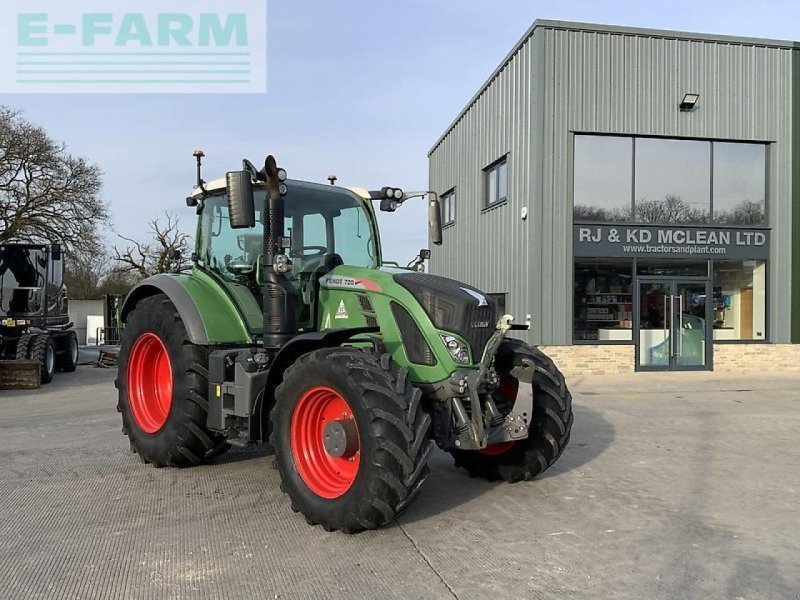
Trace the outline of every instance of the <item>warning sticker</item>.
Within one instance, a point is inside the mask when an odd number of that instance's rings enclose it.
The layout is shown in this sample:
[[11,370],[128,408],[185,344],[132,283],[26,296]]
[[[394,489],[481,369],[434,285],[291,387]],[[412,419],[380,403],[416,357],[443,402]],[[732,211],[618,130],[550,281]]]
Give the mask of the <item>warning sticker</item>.
[[339,306],[335,315],[335,319],[348,319],[349,315],[345,307],[344,300],[342,299],[339,304]]

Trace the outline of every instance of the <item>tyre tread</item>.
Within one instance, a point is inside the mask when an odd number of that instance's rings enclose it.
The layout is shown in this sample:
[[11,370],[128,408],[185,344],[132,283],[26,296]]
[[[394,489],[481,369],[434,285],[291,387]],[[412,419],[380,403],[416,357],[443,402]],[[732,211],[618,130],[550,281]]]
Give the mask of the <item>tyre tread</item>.
[[[354,533],[366,529],[375,529],[389,522],[406,507],[418,493],[429,472],[427,461],[433,446],[429,436],[430,418],[423,410],[419,390],[409,383],[407,370],[398,368],[386,353],[381,355],[371,351],[345,347],[315,350],[302,356],[286,370],[283,381],[276,390],[277,401],[272,410],[272,422],[278,423],[278,410],[288,410],[297,399],[288,397],[287,388],[298,378],[305,380],[319,368],[320,363],[334,363],[336,369],[343,369],[350,381],[355,381],[361,391],[361,398],[350,400],[360,402],[369,422],[370,433],[375,443],[371,455],[362,455],[361,461],[368,466],[359,477],[366,477],[365,492],[356,503],[341,503],[341,510],[303,510],[303,500],[287,472],[291,458],[276,461],[282,481],[281,489],[290,496],[293,505],[303,511],[309,523],[318,524],[326,530],[341,530],[346,533]],[[277,427],[272,432],[272,447],[280,448]]]
[[[208,359],[208,348],[190,343],[183,321],[171,301],[164,294],[157,294],[140,300],[128,317],[128,327],[124,330],[117,387],[119,391],[117,408],[123,419],[123,433],[129,437],[132,449],[139,454],[143,461],[157,467],[187,467],[199,465],[224,453],[229,447],[222,435],[207,429],[206,424],[208,408],[208,370],[206,366]],[[179,410],[171,410],[168,420],[164,427],[171,429],[173,443],[167,448],[151,442],[151,438],[145,435],[132,435],[132,427],[137,427],[126,407],[126,384],[123,371],[127,363],[127,354],[133,341],[137,321],[141,319],[146,322],[153,317],[153,313],[167,314],[171,329],[167,334],[181,338],[179,356],[170,359],[186,366],[182,367],[186,390],[182,397],[173,399],[173,403],[179,403]]]
[[528,439],[517,442],[508,452],[494,456],[486,455],[473,451],[451,450],[456,467],[465,468],[472,477],[480,477],[493,481],[499,479],[511,483],[532,479],[542,474],[560,457],[568,443],[574,418],[572,410],[572,399],[563,375],[552,360],[541,351],[514,340],[508,345],[525,353],[534,362],[533,391],[533,411]]

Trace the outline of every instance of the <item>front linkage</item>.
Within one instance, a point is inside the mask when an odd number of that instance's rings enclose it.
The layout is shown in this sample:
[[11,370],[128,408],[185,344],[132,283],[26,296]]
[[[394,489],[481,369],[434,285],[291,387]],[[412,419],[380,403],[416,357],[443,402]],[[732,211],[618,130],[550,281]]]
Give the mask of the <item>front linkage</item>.
[[[451,432],[451,439],[444,441],[443,446],[457,448],[461,450],[481,450],[491,445],[514,441],[526,438],[533,407],[533,396],[526,394],[517,397],[510,412],[503,416],[496,405],[491,393],[499,386],[499,377],[495,365],[496,357],[509,331],[527,329],[526,326],[512,324],[513,316],[506,314],[499,319],[495,332],[486,348],[478,368],[468,373],[457,371],[450,380],[461,395],[468,394],[470,411],[465,410],[461,397],[455,396],[450,399],[455,427]],[[519,382],[532,383],[534,367],[531,357],[520,356],[509,374]]]

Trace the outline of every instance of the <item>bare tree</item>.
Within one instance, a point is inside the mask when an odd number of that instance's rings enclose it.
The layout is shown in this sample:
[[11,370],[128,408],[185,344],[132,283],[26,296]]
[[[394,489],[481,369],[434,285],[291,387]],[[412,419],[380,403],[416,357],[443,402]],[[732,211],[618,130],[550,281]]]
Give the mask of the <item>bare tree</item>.
[[748,200],[743,200],[728,211],[715,209],[714,213],[715,221],[720,223],[736,225],[763,225],[765,221],[764,201],[757,202]]
[[130,273],[119,270],[106,253],[100,252],[82,253],[75,252],[65,255],[64,274],[64,280],[70,298],[78,300],[89,299],[99,299],[108,294],[127,294],[136,281],[136,277]]
[[120,271],[132,274],[141,279],[160,273],[179,271],[189,266],[190,262],[187,258],[187,253],[190,248],[190,236],[180,231],[178,218],[172,212],[165,212],[166,223],[162,224],[157,217],[149,222],[149,228],[153,238],[148,242],[142,242],[120,235],[118,236],[128,244],[122,250],[116,246],[112,247],[115,253],[113,259],[120,265],[116,268]]
[[16,112],[0,105],[0,243],[12,241],[31,242],[61,242],[68,249],[94,250],[98,248],[98,226],[107,223],[109,219],[106,203],[101,199],[102,175],[99,167],[68,153],[64,144],[54,141],[43,128],[25,120]]
[[647,200],[643,199],[636,202],[635,219],[640,222],[647,223],[672,224],[691,224],[708,222],[709,216],[706,211],[694,208],[680,196],[668,194],[662,199]]

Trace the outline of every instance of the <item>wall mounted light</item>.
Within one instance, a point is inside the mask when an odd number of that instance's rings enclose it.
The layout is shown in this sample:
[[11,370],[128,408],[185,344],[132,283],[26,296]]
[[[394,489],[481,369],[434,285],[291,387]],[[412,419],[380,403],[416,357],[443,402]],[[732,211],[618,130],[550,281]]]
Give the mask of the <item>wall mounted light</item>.
[[679,105],[679,109],[683,112],[691,111],[695,108],[696,104],[699,99],[700,95],[693,93],[686,93],[683,98]]

